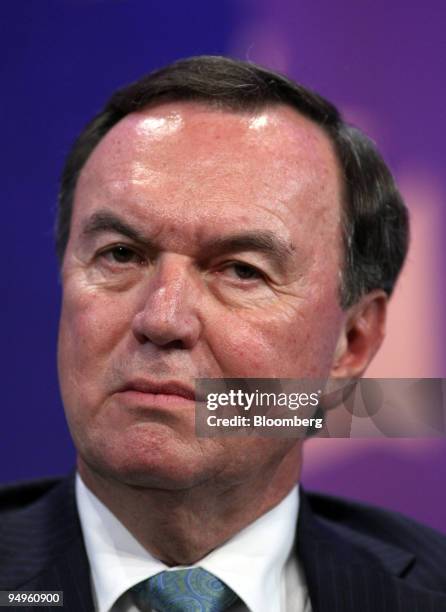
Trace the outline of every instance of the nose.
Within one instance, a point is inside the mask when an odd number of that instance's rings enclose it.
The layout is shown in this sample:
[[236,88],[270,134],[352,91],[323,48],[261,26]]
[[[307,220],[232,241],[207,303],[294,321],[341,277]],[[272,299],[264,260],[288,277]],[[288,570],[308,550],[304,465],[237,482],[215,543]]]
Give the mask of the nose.
[[132,329],[134,335],[138,341],[143,344],[149,342],[161,347],[185,349],[190,349],[196,344],[201,332],[201,323],[198,315],[197,304],[196,280],[188,269],[186,263],[182,261],[180,256],[166,256],[163,262],[159,262],[152,276],[143,290],[144,296],[140,308],[133,318]]

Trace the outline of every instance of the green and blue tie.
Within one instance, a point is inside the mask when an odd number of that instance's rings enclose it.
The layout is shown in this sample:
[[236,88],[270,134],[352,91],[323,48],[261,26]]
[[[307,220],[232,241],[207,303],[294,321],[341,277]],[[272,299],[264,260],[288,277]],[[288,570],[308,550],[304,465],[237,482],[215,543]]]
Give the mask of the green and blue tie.
[[149,605],[158,612],[220,612],[226,609],[238,599],[237,595],[226,585],[212,574],[201,568],[191,568],[191,569],[164,571],[136,585],[132,590],[143,610]]

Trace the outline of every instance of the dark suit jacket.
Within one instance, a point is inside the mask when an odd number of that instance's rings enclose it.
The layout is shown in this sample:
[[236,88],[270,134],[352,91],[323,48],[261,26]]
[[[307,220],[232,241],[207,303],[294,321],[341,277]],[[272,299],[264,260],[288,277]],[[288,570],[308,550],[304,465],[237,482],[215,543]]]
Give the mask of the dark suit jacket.
[[[446,612],[446,537],[399,515],[330,497],[302,492],[298,528],[297,551],[304,568],[314,612]],[[58,590],[64,592],[64,610],[72,612],[93,612],[89,567],[74,499],[74,478],[42,481],[0,489],[0,590]],[[29,610],[58,610],[40,607]]]

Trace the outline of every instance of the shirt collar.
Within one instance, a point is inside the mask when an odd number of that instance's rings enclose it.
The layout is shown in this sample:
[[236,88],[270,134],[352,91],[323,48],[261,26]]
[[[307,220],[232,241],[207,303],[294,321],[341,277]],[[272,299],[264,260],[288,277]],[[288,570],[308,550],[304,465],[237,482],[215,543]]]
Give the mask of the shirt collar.
[[[237,593],[250,609],[260,612],[269,612],[280,609],[282,575],[294,542],[299,503],[299,490],[297,485],[278,505],[249,525],[191,567],[200,566],[218,577]],[[162,571],[171,569],[150,554],[94,494],[86,486],[77,473],[76,480],[76,498],[80,520],[91,571],[98,612],[108,612],[119,597],[134,585]]]

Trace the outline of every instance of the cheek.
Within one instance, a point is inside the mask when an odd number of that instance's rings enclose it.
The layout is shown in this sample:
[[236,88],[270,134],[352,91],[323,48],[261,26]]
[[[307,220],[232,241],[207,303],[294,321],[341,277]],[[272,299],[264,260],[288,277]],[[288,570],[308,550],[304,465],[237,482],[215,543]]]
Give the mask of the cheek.
[[220,318],[219,324],[212,339],[213,351],[216,356],[224,377],[292,378],[323,377],[329,374],[342,321],[342,312],[335,299],[328,304],[322,299],[302,303],[299,307],[266,316],[264,310],[256,315],[253,311],[248,315],[230,314]]
[[59,371],[62,385],[66,380],[85,385],[91,380],[97,379],[98,373],[103,370],[104,361],[108,359],[114,347],[128,328],[129,323],[126,319],[126,314],[131,310],[127,308],[122,299],[112,299],[97,292],[89,291],[84,291],[78,287],[65,287],[59,331],[58,357]]

